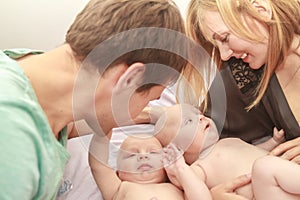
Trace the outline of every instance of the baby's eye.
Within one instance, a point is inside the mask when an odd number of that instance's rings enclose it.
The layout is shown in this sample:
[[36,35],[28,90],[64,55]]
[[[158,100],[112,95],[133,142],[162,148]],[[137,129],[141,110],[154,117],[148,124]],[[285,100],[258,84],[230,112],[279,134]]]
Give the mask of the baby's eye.
[[151,151],[150,154],[161,154],[157,151]]
[[185,125],[192,123],[194,121],[192,119],[189,119],[185,120]]
[[127,154],[126,158],[130,158],[136,156],[136,153],[131,153]]

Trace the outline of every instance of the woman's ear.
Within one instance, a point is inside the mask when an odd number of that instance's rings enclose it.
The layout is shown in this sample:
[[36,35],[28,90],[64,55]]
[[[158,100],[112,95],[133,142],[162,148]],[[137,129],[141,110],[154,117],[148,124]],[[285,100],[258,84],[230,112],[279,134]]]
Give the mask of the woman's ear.
[[142,63],[134,63],[128,67],[125,71],[119,78],[115,86],[115,92],[121,92],[128,89],[136,89],[141,85],[139,85],[143,79],[146,66]]
[[252,4],[258,12],[269,20],[272,18],[272,12],[271,7],[269,1],[270,0],[253,0],[252,3]]

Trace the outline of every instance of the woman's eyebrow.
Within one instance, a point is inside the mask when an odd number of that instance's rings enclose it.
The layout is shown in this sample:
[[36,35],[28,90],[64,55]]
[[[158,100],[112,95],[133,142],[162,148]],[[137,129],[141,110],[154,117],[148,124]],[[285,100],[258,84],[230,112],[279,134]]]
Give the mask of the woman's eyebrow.
[[212,37],[214,40],[220,40],[221,39],[221,35],[217,33],[214,33]]

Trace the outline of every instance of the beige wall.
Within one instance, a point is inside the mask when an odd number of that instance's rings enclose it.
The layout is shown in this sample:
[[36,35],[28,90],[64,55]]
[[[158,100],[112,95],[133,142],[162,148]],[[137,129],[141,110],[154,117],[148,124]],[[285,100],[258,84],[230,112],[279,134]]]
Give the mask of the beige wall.
[[[65,33],[72,22],[76,15],[84,6],[89,0],[9,0],[7,1],[1,1],[0,6],[0,22],[1,26],[0,37],[0,49],[24,47],[29,48],[45,50],[48,50],[57,46],[63,43]],[[175,0],[175,1],[182,11],[185,12],[186,7],[188,0]]]

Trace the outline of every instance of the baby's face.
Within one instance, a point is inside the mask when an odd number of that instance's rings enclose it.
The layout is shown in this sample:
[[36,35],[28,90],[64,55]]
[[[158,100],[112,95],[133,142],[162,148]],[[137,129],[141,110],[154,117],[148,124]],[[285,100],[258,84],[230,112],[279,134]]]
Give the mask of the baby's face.
[[155,137],[151,136],[142,136],[139,135],[135,136],[130,136],[122,143],[120,151],[118,157],[117,164],[119,176],[121,180],[126,181],[141,183],[152,183],[163,182],[165,179],[165,173],[162,162],[162,147],[159,141]]
[[168,135],[173,134],[172,138],[172,142],[184,150],[188,149],[191,145],[195,145],[199,148],[201,153],[203,151],[217,142],[219,138],[218,132],[214,122],[210,119],[201,114],[199,110],[190,105],[186,104],[180,104],[172,107],[168,112],[166,116],[159,120],[158,124],[157,124],[159,128],[155,127],[157,132],[163,132],[164,135]]

